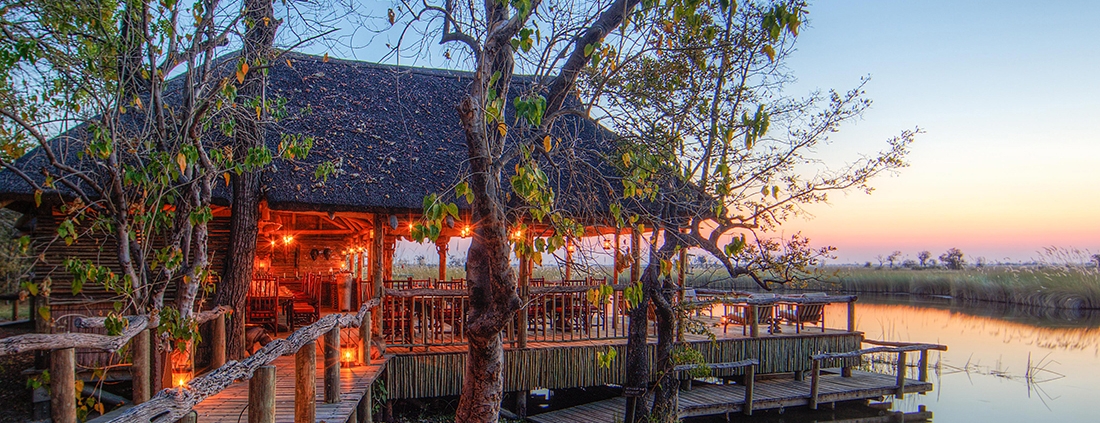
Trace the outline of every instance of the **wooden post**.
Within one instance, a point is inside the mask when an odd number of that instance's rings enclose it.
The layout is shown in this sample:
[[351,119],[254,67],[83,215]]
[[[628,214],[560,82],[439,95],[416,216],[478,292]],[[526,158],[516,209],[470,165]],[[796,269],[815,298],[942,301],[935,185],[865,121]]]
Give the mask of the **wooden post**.
[[521,419],[525,419],[527,415],[527,397],[529,391],[522,390],[517,392],[516,391],[515,411],[517,416]]
[[897,372],[897,386],[896,399],[904,399],[904,388],[906,376],[906,352],[903,351],[898,353]]
[[[529,257],[519,257],[519,268],[517,284],[520,298],[522,303],[527,304],[529,299],[529,284],[531,269],[531,261]],[[527,331],[529,315],[528,308],[525,306],[518,311],[516,320],[517,340],[517,347],[521,349],[528,347],[528,335]],[[533,245],[533,238],[529,230],[528,233],[524,234],[524,238],[529,245]]]
[[442,281],[446,280],[447,263],[446,263],[449,244],[448,246],[449,239],[448,237],[440,236],[436,242],[436,247],[439,259],[438,280]]
[[361,358],[360,362],[366,365],[371,363],[372,348],[371,337],[371,331],[372,319],[371,310],[364,313],[360,328],[361,349],[360,347]]
[[192,410],[187,414],[182,417],[177,423],[198,423],[198,415],[196,411]]
[[341,387],[340,384],[340,334],[341,328],[337,324],[325,334],[324,341],[324,402],[329,404],[340,402]]
[[51,416],[54,423],[76,423],[75,386],[75,348],[65,348],[51,351],[50,356],[50,388]]
[[227,345],[226,338],[226,322],[225,315],[223,314],[217,317],[214,323],[212,334],[212,349],[211,368],[216,369],[222,367],[226,362],[226,349]]
[[842,369],[841,376],[847,378],[852,376],[852,370],[851,366],[843,366]]
[[146,402],[151,398],[151,359],[150,350],[151,346],[149,329],[145,329],[137,333],[131,340],[132,362],[131,370],[132,386],[132,401],[136,405]]
[[275,390],[276,368],[272,365],[265,365],[257,368],[253,374],[249,382],[248,415],[248,423],[274,423],[276,406],[275,397]]
[[295,423],[315,423],[316,419],[316,346],[316,341],[309,341],[298,350],[295,356],[295,415],[294,419]]
[[11,321],[14,322],[18,320],[19,310],[19,301],[17,296],[16,298],[12,300],[12,314]]
[[642,269],[641,264],[641,257],[640,246],[642,242],[641,239],[642,236],[640,228],[632,228],[631,237],[631,253],[633,261],[630,276],[630,281],[632,285],[638,283],[640,279]]
[[[619,284],[620,258],[620,228],[616,227],[614,238],[614,250],[613,265],[611,283],[613,286]],[[612,296],[611,319],[611,327],[614,331],[617,328],[618,317],[620,312],[619,299],[619,294],[617,290],[613,290]],[[614,332],[617,336],[617,330]]]
[[749,305],[749,310],[748,317],[750,321],[750,337],[754,338],[759,337],[759,320],[758,316],[759,312],[759,308],[756,304]]
[[820,360],[814,359],[812,363],[811,376],[810,409],[817,410],[818,406],[819,383],[820,375]]
[[856,332],[856,314],[855,299],[852,300],[847,303],[848,317],[848,332]]
[[573,252],[572,250],[576,248],[573,240],[570,238],[566,240],[565,271],[564,278],[567,280],[571,279],[572,274],[573,260]]
[[[382,258],[384,227],[382,220],[383,215],[379,214],[375,214],[374,219],[374,228],[370,251],[370,260],[372,288],[372,292],[370,296],[374,298],[382,299],[383,287],[383,281]],[[382,315],[380,312],[380,318],[373,322],[374,324],[373,330],[375,334],[382,335]],[[381,311],[384,305],[380,303],[377,310]]]
[[750,365],[746,368],[746,372],[744,376],[745,390],[745,394],[743,410],[743,415],[752,416],[755,378],[755,365]]
[[363,423],[373,423],[373,405],[372,392],[373,384],[370,388],[369,386],[364,396],[361,400],[358,407],[359,421]]
[[923,382],[927,381],[928,354],[928,350],[920,350],[919,361],[919,370],[918,377],[919,381]]

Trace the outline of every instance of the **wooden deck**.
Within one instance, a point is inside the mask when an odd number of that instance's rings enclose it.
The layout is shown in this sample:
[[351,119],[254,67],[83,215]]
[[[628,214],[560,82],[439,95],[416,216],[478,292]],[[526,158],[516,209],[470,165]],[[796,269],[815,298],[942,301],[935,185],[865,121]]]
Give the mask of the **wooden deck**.
[[[883,397],[896,393],[896,381],[894,376],[853,370],[852,377],[842,378],[837,371],[827,372],[823,372],[819,389],[819,404]],[[741,412],[744,405],[744,385],[702,385],[688,391],[679,391],[679,417],[683,418]],[[810,380],[799,381],[785,378],[781,379],[759,380],[755,383],[753,410],[773,409],[808,405],[810,396]],[[528,417],[532,421],[539,423],[574,422],[610,422],[622,420],[625,403],[623,396]],[[905,393],[924,393],[932,390],[932,383],[910,381],[905,384]]]
[[[324,377],[316,377],[316,422],[339,423],[348,421],[350,416],[355,413],[360,400],[364,398],[367,391],[385,368],[387,361],[393,357],[388,355],[381,360],[375,360],[370,366],[358,366],[341,369],[341,403],[327,404],[323,402],[324,386]],[[208,398],[193,408],[198,414],[198,421],[205,423],[223,422],[232,423],[247,421],[248,381],[238,381],[220,393]],[[295,393],[294,356],[283,356],[271,363],[276,366],[276,422],[294,423],[294,397]],[[318,360],[317,375],[324,375],[323,360]]]

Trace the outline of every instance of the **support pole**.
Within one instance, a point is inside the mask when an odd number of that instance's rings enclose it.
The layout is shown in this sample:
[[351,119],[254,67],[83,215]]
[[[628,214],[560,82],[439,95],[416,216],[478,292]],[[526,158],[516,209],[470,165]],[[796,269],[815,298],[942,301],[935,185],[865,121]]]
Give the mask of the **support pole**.
[[367,311],[364,315],[359,328],[360,332],[361,345],[360,352],[361,356],[359,361],[367,366],[371,363],[372,349],[371,335],[372,315],[371,311]]
[[852,300],[847,303],[848,319],[848,332],[856,332],[856,312],[855,299]]
[[276,406],[275,397],[275,388],[276,368],[272,365],[265,365],[257,368],[249,382],[248,415],[248,423],[274,423]]
[[51,416],[54,423],[76,423],[75,388],[75,348],[65,348],[56,350],[50,351],[50,388]]
[[748,317],[750,321],[750,337],[755,338],[759,337],[759,308],[756,304],[749,305],[749,310]]
[[900,400],[904,398],[904,388],[906,377],[906,352],[903,351],[898,353],[897,372],[897,387],[896,398]]
[[[382,220],[383,215],[379,214],[375,214],[373,235],[370,247],[371,286],[372,290],[370,297],[381,299],[383,291],[383,275],[382,262],[383,238],[385,230]],[[374,321],[372,331],[380,336],[382,333],[382,313],[380,312],[380,317]],[[384,304],[380,303],[377,309],[381,311]]]
[[192,410],[187,414],[182,417],[177,423],[198,423],[198,415],[196,411]]
[[576,247],[573,240],[571,238],[566,240],[566,248],[565,271],[564,278],[568,280],[572,279],[573,257],[573,251]]
[[744,377],[745,389],[745,397],[744,399],[745,403],[743,409],[743,413],[748,416],[752,416],[753,406],[753,402],[755,379],[755,365],[746,366],[746,372]]
[[146,402],[151,398],[151,359],[150,350],[151,346],[149,329],[145,329],[137,333],[131,341],[132,361],[131,373],[132,383],[132,401],[136,405]]
[[[529,257],[519,257],[519,271],[517,283],[520,299],[523,304],[527,304],[529,299],[529,289],[530,269],[529,262],[531,261]],[[527,348],[528,344],[528,335],[527,331],[528,325],[528,308],[525,306],[519,310],[516,315],[517,347],[521,349]],[[530,244],[532,240],[528,230],[528,234],[524,234],[524,239]]]
[[921,350],[919,357],[919,370],[918,377],[919,381],[923,382],[927,382],[928,354],[928,350]]
[[364,396],[361,400],[358,407],[358,420],[363,423],[373,423],[373,405],[372,392],[373,384],[370,388],[369,386]]
[[217,316],[214,322],[211,341],[212,346],[211,369],[217,369],[223,366],[226,362],[226,350],[227,346],[226,337],[226,319],[224,314]]
[[[619,284],[620,264],[620,228],[616,227],[614,238],[614,248],[613,267],[611,283],[613,286]],[[619,294],[619,290],[613,290],[612,297],[611,320],[611,329],[618,335],[617,329],[620,311]]]
[[436,240],[436,247],[439,259],[438,280],[443,282],[446,278],[447,264],[447,257],[449,245],[448,246],[449,238],[441,236]]
[[316,341],[309,341],[298,350],[295,356],[295,423],[316,423],[316,413]]
[[817,411],[818,405],[819,386],[820,372],[820,360],[814,359],[812,363],[811,378],[810,408]]
[[324,341],[324,402],[329,404],[340,402],[341,387],[340,384],[340,333],[341,329],[337,324],[325,334]]

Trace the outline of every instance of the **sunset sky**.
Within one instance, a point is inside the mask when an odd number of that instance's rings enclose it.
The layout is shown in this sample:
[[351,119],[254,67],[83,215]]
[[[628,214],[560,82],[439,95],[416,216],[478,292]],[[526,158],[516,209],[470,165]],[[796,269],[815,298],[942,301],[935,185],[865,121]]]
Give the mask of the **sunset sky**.
[[[1100,111],[1100,27],[1090,20],[1100,14],[1100,1],[896,1],[850,0],[817,2],[809,8],[809,22],[803,28],[788,66],[800,80],[788,91],[797,97],[818,89],[852,89],[865,75],[872,78],[865,90],[874,103],[860,121],[842,128],[820,154],[839,161],[881,149],[885,140],[915,126],[925,131],[912,147],[911,167],[876,180],[874,195],[855,193],[833,195],[829,204],[809,207],[813,219],[793,221],[784,228],[784,236],[800,230],[817,244],[837,246],[838,263],[864,262],[898,249],[911,259],[920,250],[930,250],[937,256],[950,247],[960,247],[970,259],[1027,261],[1045,247],[1078,248],[1100,253],[1100,118],[1095,117]],[[375,38],[370,47],[351,53],[356,59],[378,61],[385,41]],[[435,261],[434,248],[405,245],[405,256],[423,254]],[[443,63],[402,63],[439,68]],[[451,250],[465,252],[466,246],[456,241]],[[325,48],[318,46],[304,50],[320,54]]]
[[817,241],[837,246],[840,261],[863,261],[898,249],[911,257],[924,248],[937,255],[955,245],[974,258],[1025,260],[1036,256],[1036,251],[1050,246],[1100,250],[1100,85],[1100,27],[1081,18],[1100,14],[1100,2],[968,1],[850,1],[817,3],[810,8],[810,27],[803,31],[789,66],[801,80],[793,92],[854,86],[862,75],[873,77],[866,90],[874,103],[860,123],[844,128],[832,138],[838,152],[873,151],[880,142],[901,130],[918,126],[926,131],[912,147],[911,167],[878,181],[874,195],[852,194],[832,197],[831,205],[810,208],[816,218],[791,225]]

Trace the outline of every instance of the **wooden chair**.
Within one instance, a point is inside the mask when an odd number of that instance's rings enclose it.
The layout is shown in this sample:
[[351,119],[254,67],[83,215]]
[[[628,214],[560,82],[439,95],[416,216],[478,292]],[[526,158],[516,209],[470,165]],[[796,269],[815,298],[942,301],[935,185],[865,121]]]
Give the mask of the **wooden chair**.
[[[724,311],[721,321],[723,328],[723,333],[726,333],[728,325],[742,325],[743,335],[747,335],[747,329],[752,323],[749,315],[751,306],[747,304],[743,305],[723,305]],[[775,306],[772,304],[757,306],[757,323],[766,325],[769,334],[773,333],[773,329],[775,320]]]
[[274,277],[261,277],[253,279],[250,287],[247,305],[247,319],[249,323],[261,325],[270,325],[272,331],[278,334],[278,328],[279,286],[278,279]]
[[796,329],[796,333],[799,333],[806,323],[820,325],[822,332],[825,332],[825,318],[824,307],[828,304],[823,302],[800,302],[794,303],[782,304],[782,307],[779,311],[777,317],[794,325]]
[[288,317],[290,330],[293,331],[297,325],[306,325],[311,324],[319,319],[320,300],[319,275],[311,273],[306,276],[302,283],[302,291],[295,294],[295,297],[290,306]]

